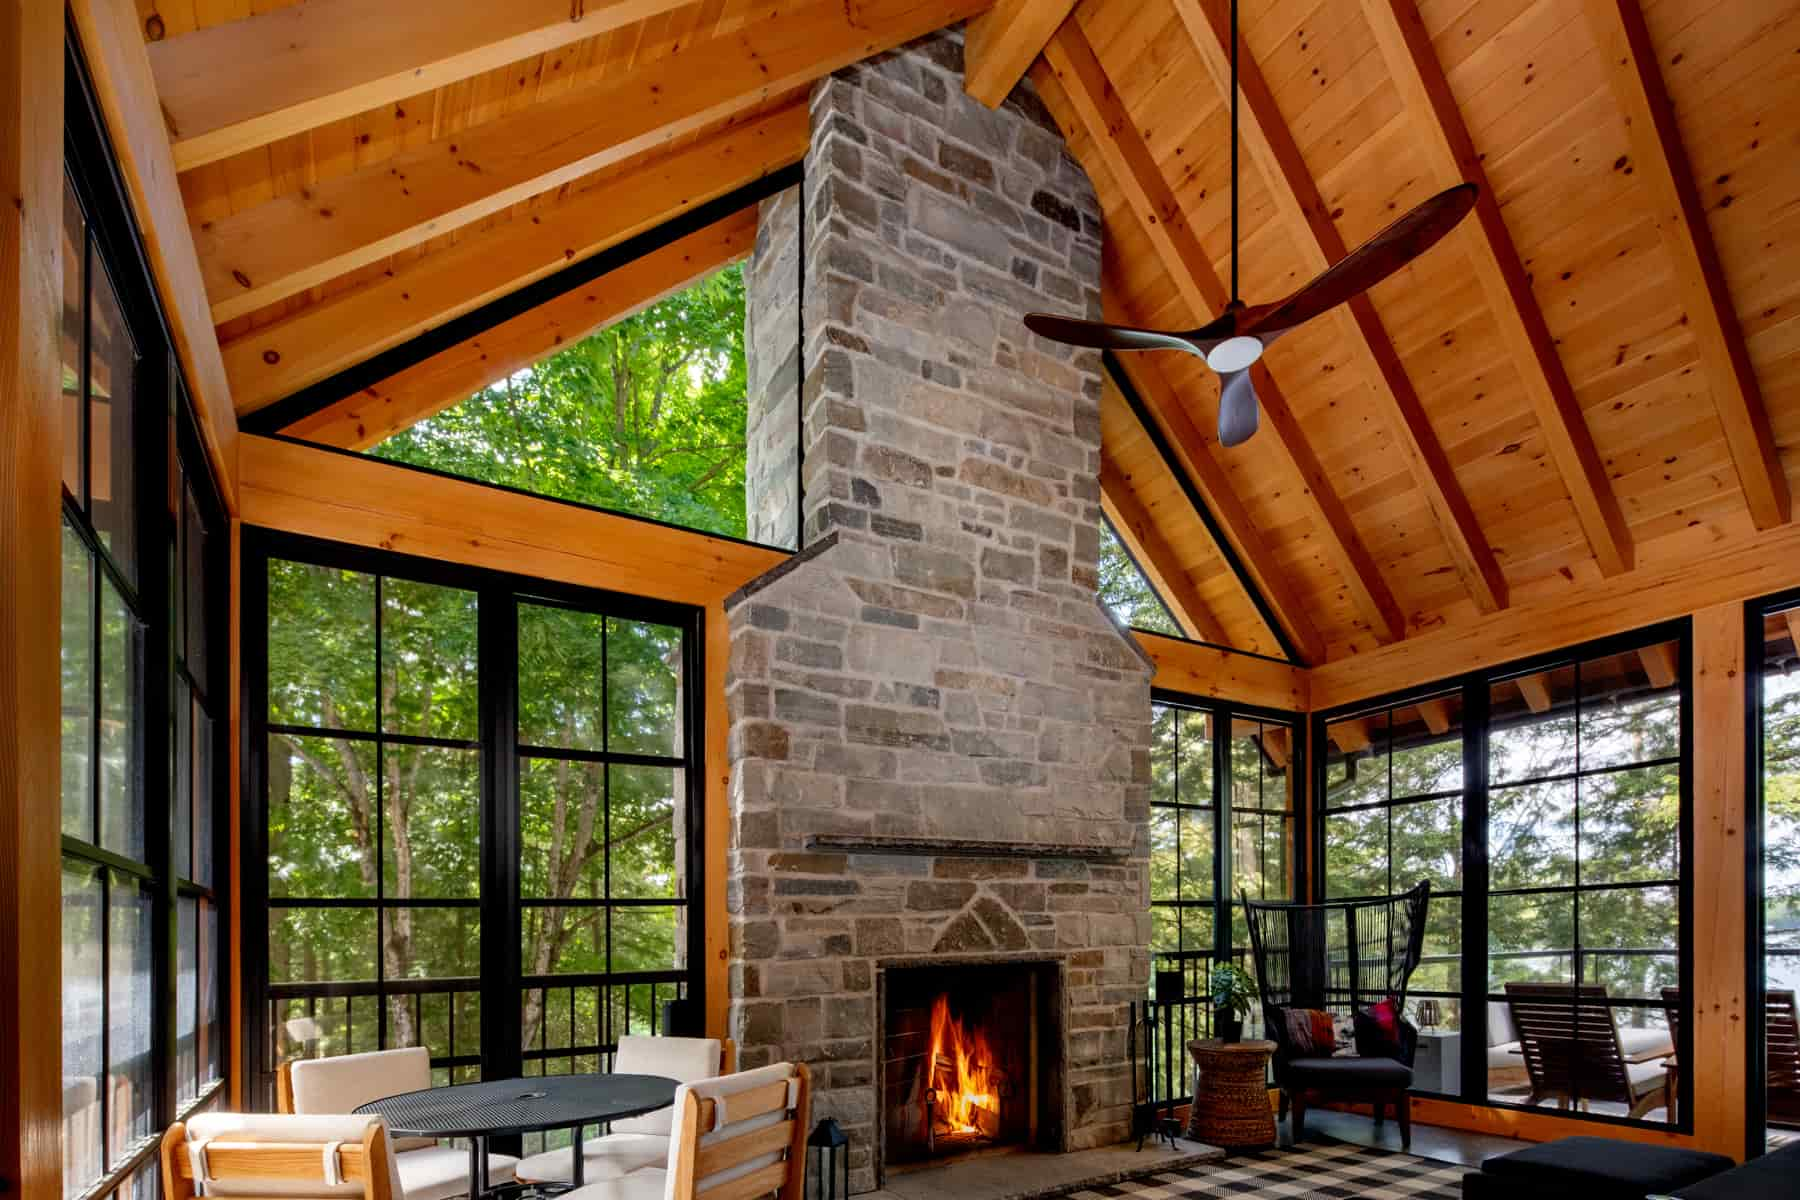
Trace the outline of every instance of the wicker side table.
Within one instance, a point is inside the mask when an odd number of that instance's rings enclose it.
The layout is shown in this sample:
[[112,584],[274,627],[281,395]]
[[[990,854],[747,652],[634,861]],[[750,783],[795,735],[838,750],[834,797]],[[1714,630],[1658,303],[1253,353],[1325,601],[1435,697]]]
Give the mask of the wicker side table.
[[1276,1047],[1272,1041],[1243,1041],[1229,1044],[1212,1038],[1190,1041],[1187,1047],[1197,1069],[1194,1094],[1187,1133],[1190,1139],[1225,1148],[1247,1148],[1274,1145],[1277,1129],[1268,1099],[1267,1068]]

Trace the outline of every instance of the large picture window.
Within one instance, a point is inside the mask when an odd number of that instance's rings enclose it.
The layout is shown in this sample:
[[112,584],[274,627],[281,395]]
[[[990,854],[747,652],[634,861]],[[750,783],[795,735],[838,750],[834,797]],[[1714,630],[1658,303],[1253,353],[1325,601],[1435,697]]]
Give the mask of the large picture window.
[[1684,629],[1664,628],[1466,678],[1457,685],[1381,707],[1322,715],[1316,727],[1321,742],[1319,831],[1323,894],[1332,899],[1394,894],[1429,879],[1432,891],[1422,962],[1408,997],[1414,1021],[1424,1027],[1414,1088],[1486,1103],[1558,1108],[1603,1118],[1681,1124],[1679,1060],[1686,992],[1687,931],[1688,743]]
[[698,611],[254,530],[245,541],[245,629],[267,628],[260,655],[251,650],[253,778],[261,809],[245,861],[266,861],[255,973],[262,1087],[279,1061],[402,1046],[428,1046],[438,1082],[604,1068],[620,1034],[659,1029],[664,1001],[699,997],[698,926],[687,918],[698,825],[697,746]]
[[[1298,729],[1295,717],[1158,693],[1152,705],[1150,868],[1153,972],[1180,972],[1183,1002],[1168,1013],[1173,1046],[1212,1032],[1207,983],[1213,964],[1230,961],[1249,970],[1251,952],[1239,895],[1258,900],[1298,899],[1296,836],[1293,801]],[[1157,1079],[1158,1101],[1181,1099],[1183,1071],[1175,1069],[1168,1080]],[[1260,1024],[1260,1014],[1251,1014],[1250,1027]]]
[[227,1065],[220,997],[224,978],[221,875],[225,774],[217,750],[225,716],[220,620],[224,610],[223,512],[122,197],[113,189],[104,144],[72,58],[69,94],[70,155],[63,199],[61,682],[61,932],[64,1196],[150,1198],[157,1194],[156,1134],[170,1121],[218,1099]]

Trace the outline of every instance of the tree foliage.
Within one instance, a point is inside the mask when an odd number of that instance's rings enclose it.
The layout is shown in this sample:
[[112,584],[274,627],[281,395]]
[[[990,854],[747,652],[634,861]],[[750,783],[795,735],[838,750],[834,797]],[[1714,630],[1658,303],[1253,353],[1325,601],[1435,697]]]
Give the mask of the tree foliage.
[[1098,592],[1101,600],[1126,626],[1179,637],[1184,635],[1165,605],[1127,553],[1110,526],[1103,522],[1101,527]]
[[375,446],[372,455],[701,530],[742,537],[745,533],[746,383],[744,343],[745,293],[741,266],[731,266],[520,371]]

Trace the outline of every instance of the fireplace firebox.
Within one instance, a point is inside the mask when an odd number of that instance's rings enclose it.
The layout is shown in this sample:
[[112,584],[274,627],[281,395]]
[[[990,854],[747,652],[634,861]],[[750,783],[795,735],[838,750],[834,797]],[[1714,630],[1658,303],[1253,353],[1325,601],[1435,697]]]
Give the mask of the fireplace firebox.
[[1061,988],[1058,966],[1052,962],[1005,962],[964,965],[937,964],[884,968],[881,973],[882,1021],[880,1068],[882,1164],[887,1171],[937,1162],[954,1156],[1006,1149],[1062,1150]]

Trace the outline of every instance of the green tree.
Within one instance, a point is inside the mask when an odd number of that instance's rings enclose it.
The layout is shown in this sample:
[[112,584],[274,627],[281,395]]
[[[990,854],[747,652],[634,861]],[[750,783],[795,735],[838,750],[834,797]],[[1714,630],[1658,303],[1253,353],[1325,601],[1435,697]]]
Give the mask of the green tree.
[[1103,522],[1100,529],[1099,583],[1098,592],[1101,600],[1126,626],[1178,637],[1184,636],[1165,605],[1127,553],[1109,524]]
[[740,537],[745,534],[746,382],[744,344],[745,298],[742,268],[734,265],[595,333],[380,443],[369,452],[375,456],[599,507],[647,516],[682,526]]

